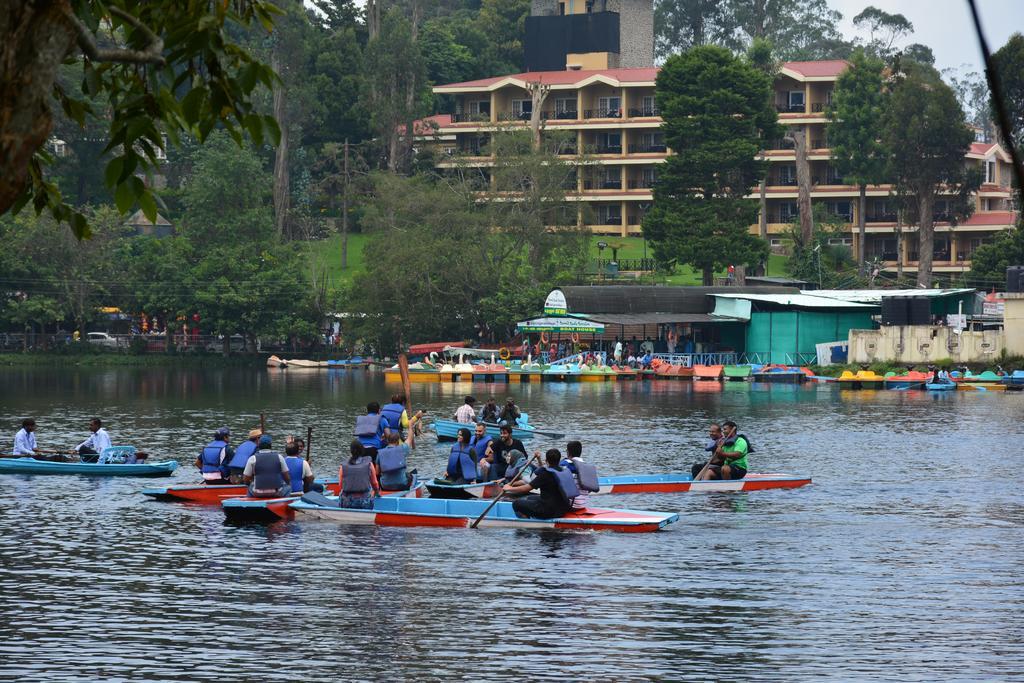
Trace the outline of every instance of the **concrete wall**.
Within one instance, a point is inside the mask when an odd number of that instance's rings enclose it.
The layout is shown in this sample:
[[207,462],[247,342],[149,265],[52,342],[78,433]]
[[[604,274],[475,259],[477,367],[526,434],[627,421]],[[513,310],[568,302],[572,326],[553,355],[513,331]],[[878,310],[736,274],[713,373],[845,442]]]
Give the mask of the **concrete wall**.
[[885,326],[877,330],[850,329],[849,334],[849,349],[848,362],[855,363],[894,362],[912,364],[926,364],[949,358],[958,363],[994,363],[1004,347],[1004,334],[1000,329],[981,332],[966,331],[957,336],[952,328],[941,326]]
[[1005,346],[1008,354],[1013,355],[1024,356],[1024,293],[1007,293],[1003,296],[1005,300],[1004,320]]

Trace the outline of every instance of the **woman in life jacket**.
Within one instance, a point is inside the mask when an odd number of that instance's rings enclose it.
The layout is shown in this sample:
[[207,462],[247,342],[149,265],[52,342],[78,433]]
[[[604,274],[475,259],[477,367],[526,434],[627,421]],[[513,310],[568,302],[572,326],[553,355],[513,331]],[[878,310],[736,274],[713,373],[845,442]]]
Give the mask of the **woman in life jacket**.
[[457,433],[456,443],[452,446],[445,472],[444,478],[454,484],[463,484],[472,483],[477,480],[477,467],[475,454],[470,445],[471,435],[467,428],[460,428]]
[[339,507],[358,509],[372,509],[374,497],[380,495],[380,487],[376,467],[369,456],[365,454],[365,449],[358,439],[354,439],[350,446],[351,457],[339,467],[339,482],[340,488]]

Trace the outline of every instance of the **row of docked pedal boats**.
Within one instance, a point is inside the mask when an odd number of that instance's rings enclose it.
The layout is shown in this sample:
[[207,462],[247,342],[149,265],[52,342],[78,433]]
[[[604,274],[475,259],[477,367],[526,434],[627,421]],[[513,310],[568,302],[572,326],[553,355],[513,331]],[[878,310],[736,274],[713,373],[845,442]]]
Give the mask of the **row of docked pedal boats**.
[[[153,499],[208,505],[220,504],[228,520],[250,522],[269,522],[303,516],[350,524],[374,524],[384,526],[422,526],[467,527],[489,507],[491,498],[500,493],[500,482],[453,485],[436,480],[430,482],[414,481],[410,489],[388,492],[374,500],[372,509],[351,509],[338,506],[338,481],[323,481],[325,493],[309,493],[278,498],[251,498],[243,485],[187,485],[145,489],[141,492]],[[541,520],[516,517],[509,502],[498,502],[484,517],[479,526],[621,531],[626,532],[655,531],[679,519],[677,514],[650,511],[589,507],[557,519]],[[756,491],[770,489],[797,488],[811,483],[811,478],[781,474],[748,474],[743,480],[721,481],[694,481],[686,474],[663,474],[601,477],[599,494]]]
[[1010,373],[999,374],[993,371],[987,371],[976,374],[958,371],[943,373],[939,376],[932,372],[907,371],[901,375],[891,371],[881,375],[869,370],[860,370],[856,372],[846,370],[837,378],[820,378],[829,381],[834,381],[843,389],[874,389],[919,390],[944,392],[961,390],[976,391],[1024,391],[1024,371],[1017,370]]

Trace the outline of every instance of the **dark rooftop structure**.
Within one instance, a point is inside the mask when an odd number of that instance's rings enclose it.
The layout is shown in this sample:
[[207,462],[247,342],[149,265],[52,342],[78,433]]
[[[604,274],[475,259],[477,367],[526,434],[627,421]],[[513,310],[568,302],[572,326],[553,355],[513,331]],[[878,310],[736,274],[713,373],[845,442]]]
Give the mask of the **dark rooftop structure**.
[[656,286],[597,285],[593,286],[569,286],[560,288],[564,294],[570,314],[585,316],[590,319],[603,321],[609,315],[628,315],[638,323],[642,317],[648,323],[686,322],[677,314],[709,314],[714,310],[715,301],[711,294],[799,294],[799,288],[780,286],[736,286],[714,287],[692,286]]

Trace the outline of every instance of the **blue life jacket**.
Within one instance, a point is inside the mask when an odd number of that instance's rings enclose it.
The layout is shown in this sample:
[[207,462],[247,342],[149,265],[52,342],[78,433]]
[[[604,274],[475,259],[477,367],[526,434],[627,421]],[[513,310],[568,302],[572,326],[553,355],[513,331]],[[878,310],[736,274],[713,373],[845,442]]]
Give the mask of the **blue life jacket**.
[[566,468],[574,475],[579,489],[595,493],[600,491],[600,483],[596,468],[593,464],[581,460],[563,459],[560,463],[560,467]]
[[560,490],[567,505],[571,506],[572,500],[580,494],[575,478],[572,473],[568,468],[559,468],[545,467],[549,472],[553,474],[558,484]]
[[230,461],[227,463],[230,468],[244,469],[248,460],[257,450],[257,443],[251,440],[248,440],[239,445]]
[[446,470],[448,475],[452,479],[462,478],[467,482],[472,482],[476,481],[477,473],[476,464],[470,454],[471,449],[468,445],[461,446],[457,443],[452,446],[448,463]]
[[403,405],[398,403],[389,403],[381,409],[381,416],[386,419],[388,428],[393,431],[401,431],[401,418],[402,414],[405,409]]
[[471,439],[470,446],[475,452],[477,463],[486,456],[486,450],[488,445],[491,440],[491,437],[485,433],[482,437],[477,437],[474,435]]
[[387,446],[378,452],[377,463],[380,470],[380,485],[382,489],[393,490],[404,490],[408,487],[407,468],[407,447],[400,446]]
[[381,448],[383,445],[381,438],[383,434],[383,428],[389,425],[380,414],[368,414],[357,417],[354,434],[363,446],[368,447]]
[[304,458],[297,456],[286,456],[285,460],[288,467],[291,480],[291,488],[293,492],[304,492],[304,483],[303,479],[304,463]]
[[224,451],[227,447],[227,443],[222,440],[214,440],[204,447],[201,457],[201,472],[205,474],[220,473],[223,477],[228,475],[227,465],[221,461]]
[[280,466],[279,454],[269,450],[259,450],[255,456],[252,490],[258,492],[276,492],[286,484]]

